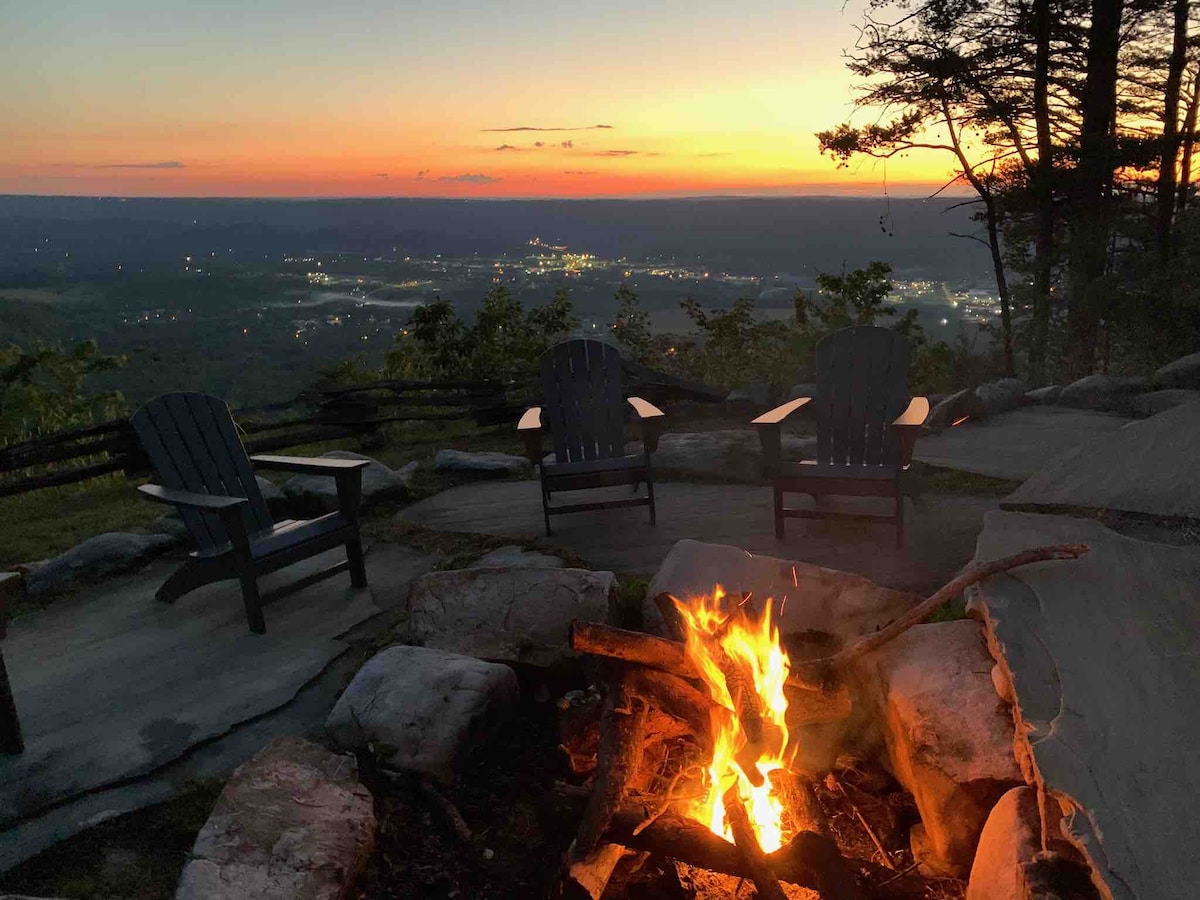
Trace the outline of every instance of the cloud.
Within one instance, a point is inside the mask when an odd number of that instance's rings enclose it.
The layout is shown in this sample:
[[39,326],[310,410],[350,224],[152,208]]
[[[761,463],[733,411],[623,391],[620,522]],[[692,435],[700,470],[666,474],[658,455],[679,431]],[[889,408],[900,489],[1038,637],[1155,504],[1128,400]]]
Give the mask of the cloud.
[[441,182],[451,182],[481,184],[489,184],[498,182],[502,180],[501,178],[482,174],[475,174],[466,173],[454,176],[442,176],[437,179]]
[[505,143],[501,145],[494,148],[494,150],[498,152],[503,151],[521,151],[525,149],[518,146]]
[[725,157],[733,155],[731,152],[709,152],[697,154],[698,158],[708,158]]
[[180,169],[185,168],[185,164],[179,161],[159,161],[161,162],[141,163],[124,163],[101,165],[97,168],[104,168],[151,169]]
[[544,142],[542,141],[537,141],[534,143],[534,147],[539,148],[541,148],[545,146]]
[[640,151],[632,150],[605,150],[596,152],[590,155],[601,157],[616,157],[620,158],[632,156],[638,154]]
[[375,172],[374,177],[379,178],[387,178],[389,177],[389,173],[376,173]]
[[597,171],[593,170],[564,170],[563,175],[580,176],[593,175],[597,174]]
[[417,172],[416,177],[417,180],[423,180],[426,175],[431,171],[428,169],[422,169]]
[[566,140],[561,142],[560,146],[565,149],[572,149],[574,146],[573,140]]
[[577,127],[546,127],[524,126],[481,129],[485,132],[563,132],[580,131],[604,129],[613,129],[614,125],[598,124],[597,125]]

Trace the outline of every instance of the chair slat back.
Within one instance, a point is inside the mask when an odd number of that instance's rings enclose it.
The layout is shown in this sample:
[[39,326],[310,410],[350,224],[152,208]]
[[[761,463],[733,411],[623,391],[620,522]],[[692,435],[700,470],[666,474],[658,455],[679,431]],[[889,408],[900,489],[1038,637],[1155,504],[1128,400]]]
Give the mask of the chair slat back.
[[[270,529],[273,523],[227,405],[218,398],[194,392],[179,392],[158,396],[132,415],[131,422],[164,487],[211,495],[247,497],[250,501],[244,512],[249,533],[256,534]],[[229,541],[218,515],[180,508],[179,512],[201,551],[218,548]]]
[[911,398],[908,390],[909,346],[906,338],[891,329],[874,326],[856,326],[841,329],[823,338],[816,347],[817,395],[813,404],[817,422],[817,462],[824,464],[851,465],[897,465],[900,461],[900,448],[890,423],[904,411]]
[[624,425],[621,389],[621,361],[618,349],[603,342],[589,339],[576,339],[559,343],[542,354],[540,362],[544,400],[543,409],[544,420],[552,436],[556,458],[559,463],[612,458],[624,456]]

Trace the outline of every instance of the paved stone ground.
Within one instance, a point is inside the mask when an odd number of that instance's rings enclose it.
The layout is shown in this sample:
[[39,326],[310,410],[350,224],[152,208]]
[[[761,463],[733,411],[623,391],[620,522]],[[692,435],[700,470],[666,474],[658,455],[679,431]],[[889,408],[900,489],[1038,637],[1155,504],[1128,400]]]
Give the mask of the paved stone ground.
[[[652,575],[677,541],[686,538],[712,543],[730,544],[752,551],[861,574],[880,585],[922,594],[935,590],[971,559],[984,514],[997,506],[994,498],[925,494],[919,501],[906,504],[907,546],[897,550],[892,525],[840,521],[788,520],[786,538],[781,542],[774,537],[770,488],[762,486],[734,485],[705,485],[671,482],[657,485],[658,525],[651,528],[645,507],[554,516],[552,542],[573,549],[594,567],[624,574]],[[543,537],[544,531],[538,482],[528,481],[463,486],[446,491],[404,509],[403,519],[440,530],[501,535]],[[890,501],[867,498],[830,498],[829,508],[890,511]],[[570,502],[583,502],[585,495],[628,496],[628,488],[572,492]],[[811,498],[789,497],[789,503],[811,504]]]
[[1034,474],[1053,458],[1080,447],[1102,443],[1123,426],[1135,420],[1107,413],[1050,406],[1031,406],[1010,411],[979,422],[968,422],[940,433],[920,437],[915,446],[914,458],[927,464],[1008,479],[1022,480]]
[[[133,575],[94,586],[13,622],[3,648],[27,743],[25,754],[0,760],[0,871],[99,820],[169,798],[191,778],[223,776],[274,736],[319,728],[345,682],[360,661],[347,652],[355,640],[366,640],[390,618],[379,613],[402,604],[409,580],[431,568],[433,558],[396,545],[376,545],[366,555],[370,589],[352,591],[344,574],[266,606],[267,635],[249,633],[236,583],[227,582],[196,591],[171,606],[154,601],[153,594],[175,563],[164,559]],[[261,580],[264,589],[336,560],[337,550]]]

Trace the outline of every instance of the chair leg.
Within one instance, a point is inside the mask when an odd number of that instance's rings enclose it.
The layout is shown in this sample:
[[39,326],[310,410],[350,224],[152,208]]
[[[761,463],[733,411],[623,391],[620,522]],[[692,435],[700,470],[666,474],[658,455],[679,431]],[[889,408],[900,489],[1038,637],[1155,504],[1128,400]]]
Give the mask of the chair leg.
[[16,755],[22,753],[25,748],[16,708],[2,655],[0,655],[0,754]]
[[777,486],[773,488],[774,506],[774,514],[775,534],[777,539],[782,540],[785,536],[785,529],[783,507],[783,491]]
[[896,544],[898,549],[904,548],[904,496],[902,492],[898,492],[896,498]]
[[363,554],[361,539],[357,537],[345,544],[352,587],[361,589],[368,586]]
[[648,493],[650,521],[651,526],[656,526],[656,506],[654,484],[652,476],[647,478],[646,484]]
[[239,576],[247,618],[250,630],[257,634],[265,634],[266,629],[262,612],[261,601],[255,576],[251,571],[245,571]]
[[156,591],[155,598],[161,602],[172,603],[193,590],[216,581],[232,577],[234,573],[228,568],[221,568],[215,565],[209,565],[190,559],[173,572]]

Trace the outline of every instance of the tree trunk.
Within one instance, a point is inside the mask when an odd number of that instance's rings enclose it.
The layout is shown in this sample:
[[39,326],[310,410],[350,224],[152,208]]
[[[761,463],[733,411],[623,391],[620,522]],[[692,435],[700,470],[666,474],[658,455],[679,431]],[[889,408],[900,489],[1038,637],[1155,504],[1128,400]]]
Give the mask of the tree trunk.
[[1081,101],[1082,120],[1079,145],[1079,157],[1075,178],[1070,266],[1067,363],[1072,377],[1081,377],[1093,372],[1096,361],[1099,322],[1104,311],[1099,296],[1107,263],[1112,181],[1116,164],[1114,134],[1118,61],[1124,0],[1092,0],[1086,59],[1086,76]]
[[1038,156],[1031,178],[1036,220],[1033,268],[1033,304],[1029,350],[1030,379],[1035,385],[1045,382],[1051,307],[1051,285],[1053,261],[1055,217],[1053,188],[1054,154],[1049,105],[1049,79],[1052,19],[1049,0],[1034,0],[1033,14],[1036,41],[1033,96]]
[[1016,373],[1013,341],[1010,293],[1005,271],[999,233],[998,215],[992,194],[989,190],[983,196],[988,244],[991,255],[1001,306],[1001,321],[1005,374],[1009,377],[1015,377]]
[[1178,194],[1178,209],[1181,213],[1188,205],[1191,180],[1192,157],[1196,136],[1198,107],[1200,107],[1200,65],[1192,79],[1192,94],[1189,100],[1182,133],[1182,154]]
[[1157,183],[1155,228],[1157,251],[1161,261],[1167,262],[1171,255],[1171,230],[1176,199],[1177,183],[1176,168],[1179,149],[1179,109],[1183,73],[1186,62],[1188,27],[1189,0],[1175,0],[1173,8],[1173,43],[1169,61],[1164,96],[1163,123],[1161,141],[1162,150]]

